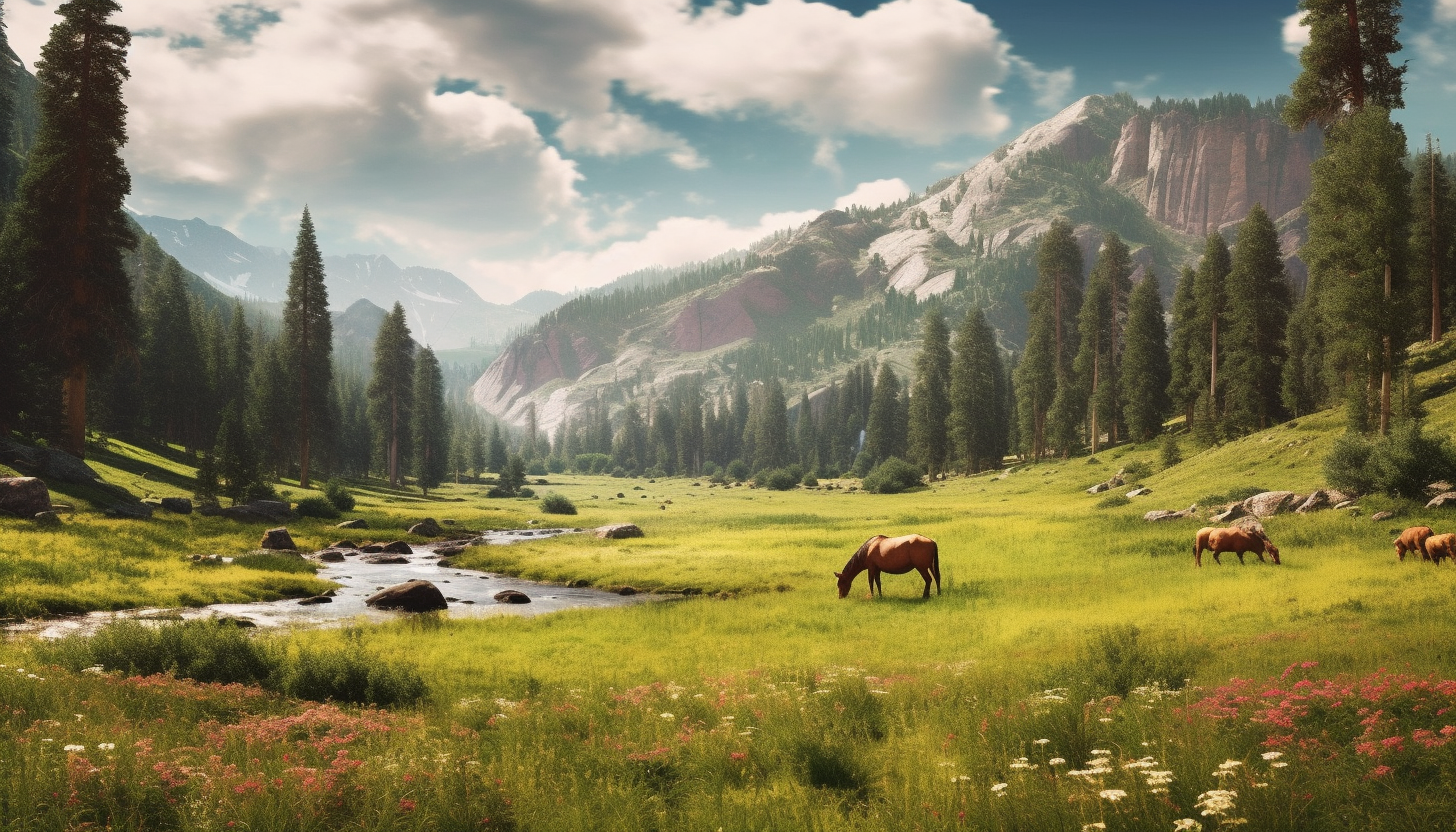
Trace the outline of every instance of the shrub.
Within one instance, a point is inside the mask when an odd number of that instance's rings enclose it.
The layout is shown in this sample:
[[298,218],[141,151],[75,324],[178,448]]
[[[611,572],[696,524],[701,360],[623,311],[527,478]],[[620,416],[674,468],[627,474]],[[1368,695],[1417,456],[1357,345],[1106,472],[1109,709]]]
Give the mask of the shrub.
[[820,483],[812,472],[804,475],[801,481],[801,484],[810,488],[816,488]]
[[1152,473],[1151,466],[1146,462],[1142,460],[1135,460],[1126,463],[1123,467],[1124,477],[1126,482],[1137,482],[1147,477]]
[[786,469],[774,469],[761,472],[754,477],[754,483],[759,487],[782,491],[790,490],[798,485],[799,477],[795,475],[793,471]]
[[425,695],[425,685],[419,673],[412,667],[383,660],[379,657],[348,648],[305,648],[296,654],[281,656],[277,673],[270,687],[290,696],[318,701],[330,700],[381,706],[404,705],[419,701]]
[[608,455],[599,453],[585,453],[576,455],[573,466],[578,473],[589,474],[597,474],[607,472],[611,463],[611,459]]
[[1131,500],[1125,494],[1112,494],[1102,497],[1096,504],[1097,507],[1103,509],[1120,507],[1130,504]]
[[533,498],[536,496],[534,490],[528,487],[521,487],[515,491],[515,496],[522,498]]
[[1372,443],[1359,434],[1351,432],[1340,436],[1323,462],[1322,468],[1326,481],[1334,488],[1359,494],[1369,494],[1375,489],[1369,462],[1373,448]]
[[1099,696],[1110,694],[1125,697],[1136,687],[1152,683],[1171,690],[1181,689],[1196,668],[1198,656],[1194,651],[1154,646],[1141,637],[1141,629],[1132,625],[1117,625],[1098,629],[1084,646],[1072,674]]
[[899,493],[922,485],[921,472],[918,467],[897,457],[892,457],[880,463],[863,479],[863,486],[866,491],[884,494]]
[[508,498],[516,496],[516,494],[507,491],[498,486],[494,486],[487,491],[485,496],[488,498]]
[[749,470],[747,465],[742,459],[735,459],[728,464],[726,471],[726,475],[727,479],[737,482],[742,482],[749,476]]
[[301,516],[328,519],[335,519],[340,517],[340,512],[333,502],[322,496],[312,496],[299,500],[296,504],[296,511]]
[[341,512],[352,511],[355,507],[356,501],[353,495],[349,493],[341,479],[331,478],[325,484],[323,490],[325,498],[336,508]]
[[702,467],[702,474],[706,477],[711,478],[719,474],[722,469],[718,464],[710,460],[704,463]]
[[544,476],[548,474],[548,470],[544,461],[537,459],[529,462],[525,472],[531,476]]
[[1340,437],[1325,460],[1323,466],[1326,479],[1333,487],[1358,493],[1380,492],[1393,497],[1420,498],[1427,484],[1437,480],[1450,479],[1456,474],[1456,453],[1447,440],[1424,435],[1420,421],[1412,420],[1396,427],[1389,436],[1372,441],[1352,432]]
[[566,515],[577,515],[577,509],[573,502],[562,494],[553,492],[546,495],[541,502],[541,508],[544,513]]
[[1181,453],[1177,438],[1174,433],[1170,431],[1165,434],[1160,451],[1160,464],[1163,469],[1171,468],[1182,461]]

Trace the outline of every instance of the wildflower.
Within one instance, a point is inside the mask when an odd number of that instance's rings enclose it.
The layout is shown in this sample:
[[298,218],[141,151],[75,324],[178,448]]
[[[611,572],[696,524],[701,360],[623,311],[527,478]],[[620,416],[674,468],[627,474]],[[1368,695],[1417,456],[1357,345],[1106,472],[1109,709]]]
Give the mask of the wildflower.
[[950,778],[951,783],[967,782],[973,779],[967,775],[955,775]]
[[85,668],[80,672],[90,674],[100,674],[104,673],[104,667],[101,665],[96,665]]
[[68,744],[63,747],[63,751],[68,752],[81,752],[85,751],[85,746],[77,744]]
[[674,714],[668,712],[664,712],[659,715],[662,719],[675,719]]
[[1138,760],[1126,763],[1121,767],[1126,770],[1137,769],[1144,769],[1151,768],[1157,765],[1156,759],[1150,756],[1141,758]]
[[115,743],[105,742],[97,744],[98,750],[106,751],[110,751],[115,749]]
[[999,796],[1002,796],[1004,791],[1008,788],[1008,784],[1003,782],[995,784],[991,787],[991,791]]
[[1055,757],[1048,760],[1048,764],[1053,766],[1066,764],[1066,759],[1061,757]]
[[1119,789],[1107,789],[1099,792],[1099,797],[1111,802],[1115,802],[1127,797],[1127,792]]
[[1082,832],[1095,832],[1095,830],[1106,830],[1106,823],[1101,822],[1084,824],[1082,828]]
[[401,798],[398,805],[400,811],[407,812],[413,811],[417,805],[415,801],[407,798]]
[[1287,767],[1288,763],[1281,761],[1271,763],[1271,768],[1278,768]]
[[1237,760],[1228,760],[1218,766],[1223,770],[1231,770],[1236,768],[1242,766],[1242,762]]
[[1266,761],[1275,760],[1283,756],[1283,753],[1279,751],[1271,751],[1269,752],[1265,752],[1261,754],[1261,758]]
[[1234,808],[1234,801],[1238,793],[1232,790],[1211,790],[1199,795],[1199,799],[1194,805],[1202,809],[1201,814],[1205,816],[1220,816]]
[[1035,744],[1044,746],[1050,743],[1050,739],[1042,738],[1035,740]]
[[1199,823],[1196,819],[1188,818],[1184,818],[1176,821],[1172,832],[1186,832],[1195,829],[1199,827]]
[[1103,717],[1099,718],[1099,722],[1104,723],[1110,723],[1113,721],[1111,717]]
[[1099,756],[1111,756],[1111,751],[1100,749],[1094,749],[1090,752],[1094,757]]

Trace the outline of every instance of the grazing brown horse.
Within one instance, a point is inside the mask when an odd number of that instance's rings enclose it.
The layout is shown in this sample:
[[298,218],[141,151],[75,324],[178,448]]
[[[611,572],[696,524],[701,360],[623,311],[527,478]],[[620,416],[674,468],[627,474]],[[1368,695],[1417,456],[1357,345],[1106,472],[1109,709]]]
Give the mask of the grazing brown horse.
[[1423,526],[1406,528],[1394,541],[1394,546],[1399,560],[1403,561],[1407,552],[1416,551],[1421,555],[1422,560],[1431,561],[1427,548],[1427,541],[1434,533],[1431,528]]
[[1456,557],[1456,534],[1434,534],[1425,540],[1426,551],[1433,562],[1438,566],[1442,558],[1451,558]]
[[1219,554],[1232,552],[1237,553],[1240,563],[1244,564],[1244,552],[1255,552],[1259,558],[1260,562],[1264,562],[1266,553],[1271,556],[1274,564],[1281,564],[1278,550],[1269,538],[1261,533],[1237,527],[1220,528],[1206,527],[1197,532],[1194,550],[1196,566],[1201,567],[1201,557],[1205,548],[1211,552],[1216,563],[1221,563]]
[[867,540],[848,561],[841,572],[837,572],[839,598],[846,598],[854,579],[861,571],[867,571],[871,598],[877,587],[883,597],[883,590],[880,578],[881,573],[904,574],[913,569],[918,570],[925,582],[923,598],[929,598],[932,576],[935,582],[937,594],[940,595],[940,577],[938,547],[935,541],[917,534],[893,538],[877,535]]

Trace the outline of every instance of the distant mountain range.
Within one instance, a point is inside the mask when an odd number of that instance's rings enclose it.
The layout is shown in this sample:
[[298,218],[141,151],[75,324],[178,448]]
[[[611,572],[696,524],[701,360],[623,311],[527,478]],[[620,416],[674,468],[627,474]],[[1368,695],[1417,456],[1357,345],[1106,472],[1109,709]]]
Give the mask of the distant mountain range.
[[[330,307],[341,312],[363,299],[387,310],[396,302],[403,304],[414,339],[437,349],[449,349],[501,341],[566,300],[556,292],[533,292],[511,306],[488,302],[450,272],[418,266],[401,267],[384,255],[349,254],[324,256]],[[162,249],[217,290],[234,298],[276,303],[285,300],[291,253],[282,249],[250,245],[227,230],[196,218],[189,220],[134,214],[135,222],[157,239]]]

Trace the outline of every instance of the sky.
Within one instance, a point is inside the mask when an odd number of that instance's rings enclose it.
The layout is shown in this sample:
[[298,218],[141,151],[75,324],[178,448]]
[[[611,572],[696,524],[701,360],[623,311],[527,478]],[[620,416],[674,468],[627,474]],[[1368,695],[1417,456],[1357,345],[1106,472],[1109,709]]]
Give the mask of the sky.
[[[400,264],[449,269],[491,302],[509,302],[535,289],[583,290],[640,268],[706,259],[837,207],[893,201],[958,172],[1084,95],[1127,91],[1143,101],[1238,92],[1256,100],[1288,92],[1302,38],[1294,0],[1227,0],[1214,6],[1161,0],[824,0],[124,0],[115,21],[131,29],[127,162],[134,186],[127,205],[138,213],[208,220],[255,244],[292,250],[304,204],[310,206],[324,254],[384,253]],[[1415,145],[1429,132],[1456,144],[1456,0],[1414,0],[1405,4],[1400,60],[1408,62],[1406,109],[1396,114]],[[3,9],[10,45],[32,70],[61,0],[10,0]]]

